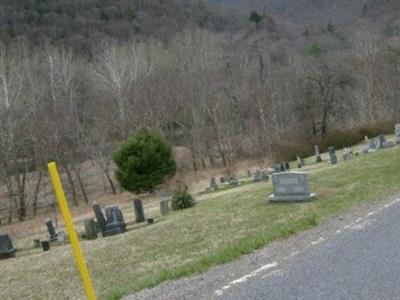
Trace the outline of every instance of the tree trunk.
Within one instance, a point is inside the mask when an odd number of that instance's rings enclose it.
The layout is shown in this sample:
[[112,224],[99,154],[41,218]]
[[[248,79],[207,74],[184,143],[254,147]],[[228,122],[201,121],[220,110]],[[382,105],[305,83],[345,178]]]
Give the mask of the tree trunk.
[[74,181],[71,173],[66,165],[67,164],[62,164],[63,167],[67,175],[68,181],[69,184],[71,188],[72,198],[72,202],[74,206],[78,206],[78,202],[76,192]]
[[38,196],[40,189],[41,182],[43,177],[43,173],[41,169],[39,169],[38,174],[39,172],[39,176],[36,184],[35,187],[33,199],[33,216],[36,216],[37,212],[37,204]]

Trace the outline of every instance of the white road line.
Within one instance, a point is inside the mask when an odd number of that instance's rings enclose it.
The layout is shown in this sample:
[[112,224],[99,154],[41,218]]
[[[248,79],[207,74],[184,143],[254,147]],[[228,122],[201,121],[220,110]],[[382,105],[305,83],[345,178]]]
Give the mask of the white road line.
[[226,290],[237,284],[245,282],[250,278],[254,277],[259,273],[266,270],[276,267],[278,265],[277,262],[275,262],[273,263],[267,264],[243,276],[242,277],[232,281],[227,285],[223,286],[222,289],[216,290],[215,293],[218,296],[222,295],[224,292]]
[[324,241],[325,239],[322,237],[321,236],[318,240],[314,241],[311,242],[311,245],[315,245],[320,243]]

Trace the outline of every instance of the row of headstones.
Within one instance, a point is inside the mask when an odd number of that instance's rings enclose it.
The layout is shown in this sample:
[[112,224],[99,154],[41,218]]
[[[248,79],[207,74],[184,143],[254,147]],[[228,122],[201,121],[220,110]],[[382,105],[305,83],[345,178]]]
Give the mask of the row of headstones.
[[[308,181],[308,176],[306,173],[298,172],[293,172],[291,173],[277,173],[272,175],[273,194],[268,197],[268,202],[300,202],[312,200],[316,197],[316,194],[310,192]],[[383,134],[371,139],[368,139],[368,144],[364,151],[366,153],[384,148],[388,148],[400,143],[400,124],[395,124],[395,134],[396,136],[395,141],[387,141]],[[337,158],[334,147],[332,146],[328,148],[330,162],[333,165],[337,164]],[[343,156],[345,160],[351,159],[355,155],[351,149],[352,148],[343,148]],[[316,162],[322,162],[319,146],[315,146],[316,158]]]
[[[126,232],[127,230],[123,215],[121,209],[115,205],[106,206],[104,210],[105,214],[104,216],[103,211],[98,203],[95,203],[93,206],[94,213],[97,221],[96,223],[93,218],[85,219],[84,224],[85,232],[84,237],[88,239],[96,239],[99,231],[103,237],[110,236]],[[141,223],[146,221],[143,204],[143,201],[140,199],[133,199],[133,207],[135,215],[135,219],[136,223]],[[170,200],[169,198],[165,198],[160,201],[160,212],[163,217],[169,214],[170,208],[169,206]],[[147,223],[152,224],[155,220],[152,218],[147,218]]]

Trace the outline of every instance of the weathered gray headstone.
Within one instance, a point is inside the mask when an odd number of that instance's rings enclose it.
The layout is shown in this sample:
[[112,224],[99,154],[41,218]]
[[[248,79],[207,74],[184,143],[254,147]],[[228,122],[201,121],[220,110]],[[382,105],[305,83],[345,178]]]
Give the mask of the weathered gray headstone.
[[51,219],[50,218],[47,222],[46,220],[46,224],[49,234],[50,238],[50,242],[51,241],[57,240],[57,234],[54,227]]
[[97,231],[97,227],[95,222],[93,218],[89,218],[84,220],[85,236],[87,239],[92,240],[97,238],[98,236]]
[[353,158],[353,152],[351,148],[346,147],[344,148],[343,149],[343,156],[344,160],[348,160],[352,158]]
[[12,241],[8,234],[4,234],[6,235],[0,235],[0,259],[4,258],[8,258],[15,257],[15,254],[16,250],[13,246]]
[[136,222],[138,223],[142,222],[145,222],[145,217],[144,212],[143,203],[141,199],[134,199],[133,203],[135,215]]
[[239,184],[239,182],[236,176],[230,176],[228,180],[230,186],[238,186]]
[[315,145],[314,148],[315,146],[315,153],[316,157],[315,162],[317,163],[322,162],[322,159],[320,155],[320,150],[319,145]]
[[276,173],[272,175],[273,194],[269,196],[268,201],[271,202],[299,202],[310,201],[316,197],[316,193],[310,193],[309,188],[308,181],[308,177],[306,173],[296,172],[285,172],[283,173]]
[[302,158],[298,156],[297,155],[297,160],[298,168],[300,168],[304,167],[305,163],[305,160]]
[[123,217],[122,212],[119,207],[114,205],[110,205],[110,206],[105,207],[106,219],[106,230],[103,234],[103,236],[108,236],[117,234],[122,233],[126,231],[126,224]]
[[269,179],[268,171],[265,170],[261,172],[262,180],[264,181],[268,181]]
[[252,176],[252,174],[251,170],[248,170],[247,172],[247,176],[250,177]]
[[396,141],[390,140],[385,141],[382,145],[382,148],[390,148],[395,146],[396,145]]
[[99,204],[98,203],[94,203],[93,208],[97,222],[98,225],[102,233],[106,230],[106,220],[104,216],[101,208]]
[[259,182],[263,180],[262,178],[262,174],[260,170],[256,170],[255,174],[254,172],[253,182]]
[[210,181],[210,188],[214,190],[218,190],[219,187],[218,186],[217,181],[215,177],[212,177]]
[[400,123],[396,124],[395,125],[395,141],[398,145],[400,142]]
[[165,216],[169,214],[170,208],[169,209],[170,198],[163,198],[165,199],[161,199],[160,204],[160,212],[162,216]]
[[377,151],[377,150],[381,149],[386,141],[385,135],[381,134],[380,135],[373,138],[367,139],[368,143],[367,147],[364,147],[363,151],[364,153]]
[[329,157],[330,157],[330,161],[332,165],[336,165],[337,163],[337,157],[335,152],[335,148],[333,146],[329,146],[331,147],[328,147]]

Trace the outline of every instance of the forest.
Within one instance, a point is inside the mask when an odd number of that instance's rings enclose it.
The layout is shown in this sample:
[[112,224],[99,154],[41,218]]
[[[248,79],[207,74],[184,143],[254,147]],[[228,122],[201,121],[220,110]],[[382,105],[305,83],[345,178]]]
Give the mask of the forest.
[[57,160],[66,176],[72,191],[80,189],[82,198],[73,193],[73,205],[90,201],[85,192],[85,179],[81,175],[82,162],[91,161],[103,171],[112,193],[117,193],[113,177],[112,155],[117,146],[139,128],[144,126],[159,129],[173,146],[187,149],[191,157],[191,165],[179,169],[180,173],[221,166],[234,173],[236,163],[242,159],[275,160],[288,159],[311,152],[315,143],[340,132],[363,133],[355,136],[358,141],[377,124],[391,124],[400,118],[400,2],[395,0],[318,1],[314,0],[253,1],[115,0],[3,0],[0,4],[0,182],[6,187],[7,201],[0,202],[6,209],[7,221],[23,220],[37,214],[36,200],[48,160]]

